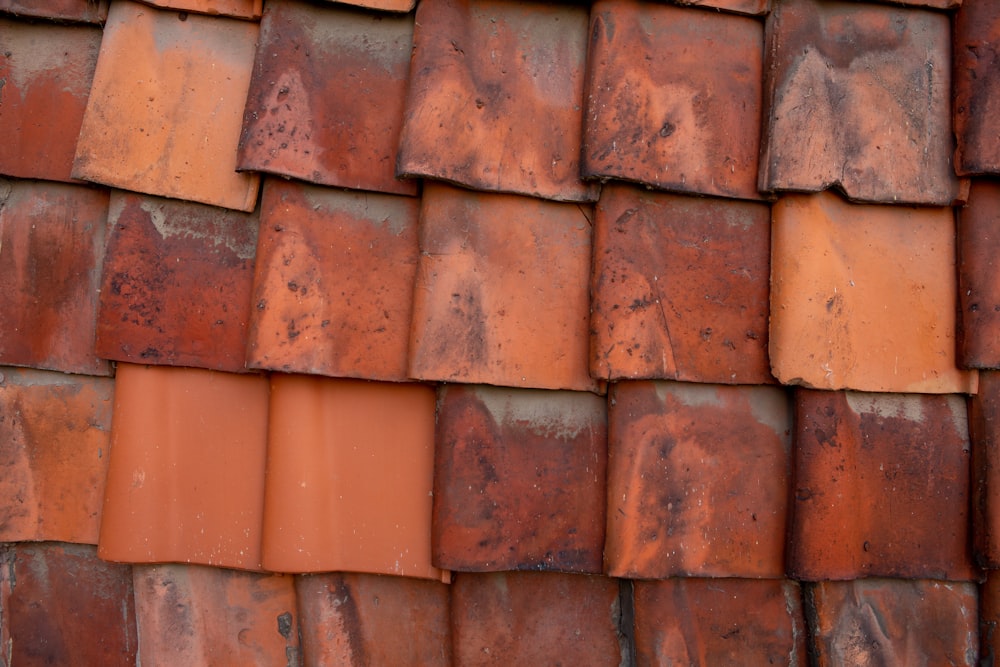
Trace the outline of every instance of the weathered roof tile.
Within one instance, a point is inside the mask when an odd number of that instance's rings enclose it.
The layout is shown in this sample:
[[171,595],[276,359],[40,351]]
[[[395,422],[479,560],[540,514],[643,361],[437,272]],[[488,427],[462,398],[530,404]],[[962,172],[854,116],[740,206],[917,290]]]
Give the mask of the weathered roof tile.
[[959,174],[1000,173],[1000,69],[1000,5],[990,0],[965,0],[955,16],[953,37],[954,77],[954,129],[958,145],[955,155],[955,166]]
[[163,8],[185,12],[192,12],[213,15],[220,15],[246,19],[260,19],[262,12],[263,0],[139,0],[147,4]]
[[0,0],[0,12],[5,12],[18,16],[99,24],[103,24],[107,16],[110,0]]
[[972,514],[975,555],[978,563],[989,568],[1000,568],[1000,479],[996,478],[1000,470],[1000,374],[995,371],[983,371],[979,393],[969,400],[969,429],[972,448]]
[[971,186],[967,205],[958,210],[958,290],[959,296],[958,359],[964,368],[1000,368],[1000,259],[1000,196],[1000,182],[990,179],[975,179]]

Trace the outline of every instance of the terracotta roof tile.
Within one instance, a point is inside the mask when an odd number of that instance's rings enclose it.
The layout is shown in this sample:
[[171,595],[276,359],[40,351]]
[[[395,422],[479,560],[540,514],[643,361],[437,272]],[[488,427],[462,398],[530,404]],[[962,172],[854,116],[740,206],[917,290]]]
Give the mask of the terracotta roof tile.
[[88,23],[103,24],[107,17],[109,0],[0,0],[0,12],[5,12],[19,16],[32,17],[65,21],[76,21]]
[[605,399],[586,392],[554,392],[454,385],[440,390],[437,416],[433,536],[435,564],[446,569],[473,571],[518,570],[554,570],[600,574],[605,530],[607,420]]
[[855,2],[820,2],[816,0],[788,0],[778,4],[768,18],[766,135],[762,153],[760,187],[766,190],[819,190],[836,185],[855,201],[949,205],[958,193],[958,183],[951,166],[952,142],[950,114],[951,77],[948,16],[944,13]]
[[259,216],[204,205],[114,191],[111,196],[107,257],[103,269],[96,337],[96,353],[110,359],[140,363],[192,366],[231,371],[244,369]]
[[1000,50],[997,46],[1000,35],[1000,5],[989,0],[965,0],[955,16],[953,42],[954,66],[954,127],[958,146],[955,156],[956,168],[959,174],[985,173],[1000,173],[1000,125],[996,122],[1000,111],[1000,77],[997,73],[1000,62]]
[[851,205],[830,192],[813,195],[786,195],[773,205],[771,280],[770,359],[774,375],[783,382],[825,389],[942,393],[975,391],[976,375],[956,367],[955,318],[957,303],[954,218],[951,209]]
[[770,10],[771,0],[672,0],[675,4],[682,5],[688,5],[697,7],[712,8],[753,15],[758,15],[765,14]]
[[594,390],[599,384],[588,375],[589,276],[591,259],[592,212],[583,206],[508,195],[476,193],[437,184],[426,184],[422,200],[419,235],[420,258],[415,291],[409,366],[413,378],[556,389]]
[[414,51],[398,167],[400,174],[443,179],[482,190],[517,193],[568,201],[591,201],[596,199],[600,186],[580,182],[579,162],[588,19],[587,8],[568,4],[514,3],[498,0],[424,0],[417,6]]
[[992,568],[1000,567],[1000,479],[996,478],[1000,470],[1000,374],[993,371],[984,371],[982,376],[979,394],[969,401],[969,427],[972,446],[972,505],[976,560],[982,565]]
[[960,306],[959,347],[959,361],[965,368],[1000,368],[1000,272],[1000,263],[996,259],[1000,251],[1000,181],[976,179],[971,186],[967,205],[958,211],[958,289]]
[[788,572],[798,579],[811,580],[883,576],[969,580],[973,575],[970,551],[969,483],[970,449],[966,408],[963,397],[818,391],[802,389],[796,392],[794,494],[791,528],[789,535]]
[[304,575],[296,578],[304,663],[310,665],[341,665],[352,667],[383,665],[422,667],[449,667],[452,663],[449,618],[450,587],[442,583],[398,577],[345,573],[320,575]]
[[0,541],[47,540],[96,544],[109,456],[111,411],[114,382],[110,379],[66,375],[34,370],[0,369],[0,440],[4,445],[0,452],[0,497],[9,498],[8,502],[0,506]]
[[1000,625],[1000,573],[994,569],[986,573],[985,579],[979,587],[980,602],[979,609],[980,649],[981,664],[990,664],[991,660],[994,664],[1000,651],[1000,634],[996,631]]
[[278,0],[269,4],[263,20],[239,148],[238,169],[264,171],[318,183],[401,194],[417,194],[417,182],[396,179],[395,170],[412,43],[413,16],[385,16],[333,4],[319,5]]
[[140,0],[144,3],[166,9],[215,15],[221,15],[247,19],[260,19],[262,12],[263,0]]
[[784,572],[784,545],[786,529],[787,493],[791,453],[791,410],[784,390],[772,387],[735,387],[678,383],[622,382],[614,385],[610,395],[606,570],[610,575],[634,578],[661,578],[677,576],[780,577]]
[[591,374],[605,379],[648,378],[724,383],[772,383],[767,356],[767,337],[770,249],[770,213],[767,205],[651,192],[624,185],[606,185],[596,206],[592,290],[591,343]]
[[378,10],[392,12],[410,12],[416,5],[416,0],[328,0],[331,2],[338,4],[350,5]]
[[418,259],[417,228],[419,201],[408,197],[335,190],[269,179],[265,182],[247,364],[251,367],[329,375],[400,381],[407,379],[407,353],[412,313],[412,299]]
[[758,198],[757,181],[761,106],[763,27],[759,21],[747,17],[641,2],[602,0],[592,7],[591,46],[582,170],[585,176],[622,178],[672,190],[733,197]]
[[122,0],[112,6],[103,36],[97,68],[79,139],[73,172],[75,177],[150,194],[172,197],[246,211],[253,210],[257,197],[259,176],[235,173],[237,145],[259,29],[256,23],[160,10]]
[[675,578],[659,581],[634,582],[635,636],[638,664],[717,665],[806,665],[806,627],[799,584],[785,580],[758,580]]
[[0,40],[4,46],[0,54],[0,78],[3,82],[0,109],[0,124],[5,130],[4,140],[0,145],[0,174],[19,177],[69,181],[76,144],[95,71],[102,31],[92,26],[32,25],[0,17]]
[[0,265],[0,310],[3,314],[3,324],[0,328],[0,363],[104,376],[109,373],[108,364],[94,355],[94,333],[97,309],[97,291],[103,254],[108,202],[108,192],[80,186],[41,182],[0,180],[0,244],[4,257]]

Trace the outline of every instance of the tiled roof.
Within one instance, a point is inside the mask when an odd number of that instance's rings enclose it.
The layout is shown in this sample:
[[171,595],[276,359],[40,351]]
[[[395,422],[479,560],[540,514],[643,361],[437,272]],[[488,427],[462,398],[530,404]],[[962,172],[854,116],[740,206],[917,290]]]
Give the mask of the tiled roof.
[[1000,634],[1000,333],[1000,6],[992,0],[597,0],[591,4],[468,0],[48,0],[0,0],[0,562],[0,665],[538,665],[993,664]]

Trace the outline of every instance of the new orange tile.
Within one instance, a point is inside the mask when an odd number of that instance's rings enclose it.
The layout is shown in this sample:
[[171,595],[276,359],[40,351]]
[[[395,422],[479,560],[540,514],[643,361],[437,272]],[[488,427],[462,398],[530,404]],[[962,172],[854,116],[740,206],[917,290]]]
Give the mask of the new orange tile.
[[455,664],[470,667],[483,665],[619,665],[625,650],[619,643],[624,611],[619,596],[619,586],[616,580],[603,577],[555,573],[511,572],[490,574],[458,574],[452,587],[451,618]]
[[41,371],[2,368],[0,374],[0,494],[6,501],[0,505],[0,542],[44,540],[96,544],[109,455],[113,380],[60,374]]
[[955,325],[957,306],[954,217],[950,208],[920,208],[852,205],[829,192],[812,195],[785,195],[772,208],[771,310],[769,352],[773,374],[782,382],[824,389],[848,388],[866,391],[946,393],[976,391],[976,374],[956,367]]
[[978,563],[993,568],[1000,566],[1000,481],[997,477],[1000,472],[1000,374],[994,371],[983,371],[979,393],[969,401],[969,427],[972,446],[972,503],[975,555]]
[[773,382],[768,364],[767,345],[770,245],[770,213],[767,205],[651,192],[627,185],[605,185],[595,215],[591,329],[591,374],[606,379],[642,378],[675,379],[699,382],[755,384]]
[[290,375],[274,375],[271,379],[270,417],[263,533],[263,564],[266,569],[287,572],[349,571],[447,580],[447,574],[431,565],[431,527],[435,402],[433,387],[413,384],[380,383]]
[[789,533],[788,572],[800,580],[840,579],[880,576],[967,580],[973,577],[970,549],[970,449],[965,401],[959,396],[903,395],[801,390],[795,396],[795,452],[792,521]]
[[637,665],[806,665],[806,627],[799,584],[786,580],[758,580],[675,578],[661,581],[638,581],[634,583],[635,633]]
[[0,332],[0,363],[95,375],[109,374],[108,363],[94,355],[94,330],[108,206],[108,192],[80,186],[41,182],[0,180],[0,245],[4,258],[0,265],[0,312],[4,313]]
[[954,125],[957,148],[955,155],[955,168],[959,174],[1000,173],[1000,126],[997,119],[1000,114],[1000,79],[997,75],[997,67],[1000,60],[996,45],[1000,35],[1000,5],[989,0],[965,0],[955,15],[953,39],[954,105]]
[[137,664],[162,665],[204,665],[241,667],[247,665],[302,665],[294,577],[243,572],[210,567],[170,564],[133,566],[133,576],[139,647]]
[[1000,368],[1000,262],[996,259],[1000,252],[1000,182],[986,179],[975,179],[971,185],[967,205],[958,210],[958,289],[960,306],[959,337],[959,363],[966,368]]
[[177,10],[183,12],[192,12],[213,15],[220,15],[248,19],[260,19],[262,12],[263,0],[140,0],[147,4],[167,9]]
[[221,373],[207,370],[133,365],[118,364],[113,417],[112,446],[100,534],[99,555],[106,560],[140,563],[161,562],[187,562],[250,570],[260,568],[267,426],[268,384],[265,377]]
[[[25,23],[0,17],[0,79],[4,82],[0,90],[0,127],[4,128],[4,140],[0,144],[0,175],[68,181],[76,145],[96,66],[101,39],[100,28],[88,26],[59,26]],[[60,11],[55,6],[56,14],[74,14]]]
[[605,526],[607,423],[605,399],[586,392],[554,392],[454,385],[441,390],[437,407],[433,537],[435,565],[450,570],[479,571],[514,570],[548,570],[601,573]]
[[62,21],[67,21],[103,24],[107,16],[109,0],[0,0],[0,12],[5,12],[18,16],[52,19]]
[[131,190],[251,212],[256,202],[259,176],[235,173],[237,147],[259,29],[258,24],[245,21],[160,10],[123,0],[113,3],[103,35],[97,68],[77,147],[72,176]]
[[587,45],[588,8],[566,4],[512,3],[501,0],[423,0],[417,10],[414,49],[398,167],[399,174],[447,180],[476,189],[523,194],[564,201],[593,201],[600,186],[581,182],[579,157]]
[[508,195],[476,193],[438,184],[426,184],[422,200],[419,234],[420,259],[414,294],[413,328],[410,341],[409,372],[413,378],[540,388],[593,390],[599,385],[588,374],[589,305],[588,282],[591,260],[592,212],[582,206]]
[[791,441],[791,411],[784,390],[773,387],[739,387],[677,383],[624,382],[615,384],[609,395],[608,516],[605,569],[609,575],[633,578],[663,578],[676,576],[781,577],[784,573],[784,562]]
[[351,667],[374,665],[391,665],[395,667],[448,667],[452,664],[449,610],[450,587],[443,583],[399,577],[346,573],[303,576],[296,577],[303,661],[309,665],[341,665]]
[[244,369],[259,216],[197,204],[116,191],[112,193],[109,214],[109,235],[102,278],[95,350],[103,357],[128,362],[202,367],[236,372]]
[[270,179],[265,183],[247,363],[250,367],[338,376],[401,381],[406,379],[408,344],[413,305],[413,289],[418,263],[417,226],[419,202],[413,198],[336,190]]
[[876,579],[845,582],[822,582],[806,588],[807,603],[812,610],[811,632],[814,644],[814,658],[818,667],[839,665],[978,665],[977,595],[975,585],[968,583]]
[[761,95],[764,30],[761,22],[752,18],[651,3],[609,0],[596,3],[592,9],[590,57],[582,171],[585,177],[620,178],[671,190],[732,197],[758,198],[757,179],[761,118]]
[[397,179],[395,170],[412,46],[413,16],[386,16],[331,3],[320,5],[281,0],[269,3],[263,21],[240,143],[238,168],[279,174],[322,184],[401,194],[417,194],[417,182]]
[[765,190],[817,191],[836,185],[855,201],[949,205],[958,195],[959,185],[952,167],[950,22],[946,13],[857,2],[821,2],[817,0],[792,0],[778,4],[768,18],[765,140],[761,158],[760,187]]

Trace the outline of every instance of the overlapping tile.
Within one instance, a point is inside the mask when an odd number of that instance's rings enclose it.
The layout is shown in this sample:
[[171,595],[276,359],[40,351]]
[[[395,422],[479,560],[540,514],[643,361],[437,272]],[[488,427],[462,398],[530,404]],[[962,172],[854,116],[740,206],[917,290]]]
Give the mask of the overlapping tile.
[[885,576],[965,580],[974,577],[970,552],[969,515],[970,450],[966,409],[963,397],[814,391],[803,389],[796,392],[794,497],[788,556],[788,572],[797,579],[811,580]]
[[262,13],[263,5],[263,0],[140,0],[144,3],[166,9],[170,9],[185,12],[192,12],[213,15],[220,15],[246,19],[259,19]]
[[952,165],[950,33],[949,16],[940,12],[856,2],[821,2],[817,0],[790,0],[778,3],[768,18],[765,139],[761,157],[760,187],[764,190],[814,191],[837,185],[854,201],[949,205],[960,192]]
[[592,9],[590,53],[582,173],[587,177],[621,178],[666,189],[731,197],[758,198],[757,185],[763,56],[763,25],[748,17],[676,7],[660,3],[608,0],[596,3]]
[[605,399],[586,392],[553,392],[458,385],[443,388],[439,395],[436,438],[433,538],[435,564],[444,569],[474,571],[519,570],[548,570],[601,573],[605,526],[607,435]]
[[1000,625],[1000,573],[996,570],[986,571],[986,576],[979,588],[980,603],[979,610],[980,654],[981,664],[994,664],[1000,652],[1000,634],[997,629]]
[[401,194],[417,194],[417,181],[396,179],[395,171],[412,46],[413,15],[386,16],[331,3],[312,5],[302,1],[271,1],[261,25],[261,43],[257,52],[239,148],[238,168],[279,174],[322,184]]
[[565,201],[593,201],[600,186],[581,182],[579,162],[588,19],[587,8],[568,4],[511,3],[500,0],[423,0],[417,8],[414,50],[398,166],[399,174],[443,179],[481,190],[517,193]]
[[970,399],[968,412],[970,437],[972,445],[972,501],[975,554],[978,563],[991,568],[1000,567],[1000,481],[997,477],[1000,472],[1000,375],[995,371],[983,371],[979,393]]
[[592,232],[591,210],[575,204],[549,202],[511,195],[474,193],[439,184],[426,184],[422,200],[419,239],[420,256],[414,296],[413,327],[410,341],[409,372],[413,378],[540,388],[592,390],[599,386],[587,372],[589,311],[588,276],[590,272]]
[[235,173],[237,148],[259,30],[258,24],[241,20],[166,11],[122,0],[110,7],[95,76],[78,142],[72,176],[130,190],[247,211],[256,205],[259,176]]
[[249,367],[398,381],[407,379],[407,354],[418,253],[417,235],[418,201],[407,197],[342,191],[268,179],[265,183],[247,363]]
[[631,186],[611,184],[604,186],[595,216],[590,369],[593,376],[612,380],[628,378],[678,379],[698,382],[755,384],[772,382],[767,356],[767,342],[770,246],[770,213],[767,205],[649,192]]
[[0,0],[0,12],[4,12],[19,16],[98,24],[103,24],[107,16],[109,0]]
[[675,576],[780,577],[784,574],[784,544],[787,521],[787,493],[791,452],[791,412],[784,390],[773,387],[738,387],[679,383],[623,382],[615,384],[609,394],[608,522],[605,564],[607,574],[632,578],[663,578]]
[[976,391],[976,374],[956,368],[955,326],[957,303],[955,255],[955,224],[951,209],[853,205],[828,192],[814,195],[786,195],[773,205],[769,355],[773,373],[781,382],[823,389],[847,388],[868,391],[947,393]]
[[675,4],[718,9],[752,15],[760,15],[765,14],[770,10],[771,0],[672,0]]
[[959,329],[959,363],[966,368],[1000,368],[1000,278],[1000,263],[996,259],[1000,252],[1000,181],[977,179],[971,185],[967,205],[958,211],[958,284],[960,308]]
[[955,166],[959,174],[1000,173],[1000,125],[996,119],[1000,114],[1000,78],[997,73],[1000,62],[1000,49],[996,46],[1000,35],[1000,6],[989,0],[965,0],[955,15],[953,36],[954,74],[954,126],[957,143]]
[[263,564],[266,569],[284,572],[346,571],[394,574],[421,578],[447,579],[447,574],[431,565],[431,528],[435,403],[433,387],[413,384],[383,383],[277,374],[271,378],[270,417],[263,536]]
[[265,377],[221,373],[207,370],[119,364],[116,377],[111,455],[98,550],[103,559],[138,563],[161,562],[188,562],[251,570],[260,568],[267,426],[268,383]]
[[102,279],[95,351],[103,357],[129,362],[201,367],[236,372],[244,369],[258,228],[258,216],[199,204],[113,191],[109,212],[109,235]]
[[0,245],[4,258],[0,265],[0,310],[3,314],[3,324],[0,328],[0,363],[78,373],[105,375],[109,373],[108,364],[94,354],[94,331],[109,197],[106,192],[86,187],[52,183],[0,180]]

